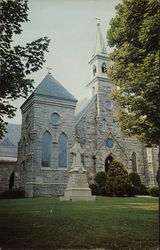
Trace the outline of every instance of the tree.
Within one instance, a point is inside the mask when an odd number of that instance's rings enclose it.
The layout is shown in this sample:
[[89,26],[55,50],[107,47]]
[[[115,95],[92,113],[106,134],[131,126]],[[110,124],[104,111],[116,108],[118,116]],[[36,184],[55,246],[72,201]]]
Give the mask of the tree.
[[1,33],[0,40],[1,45],[0,50],[1,71],[0,94],[0,138],[4,135],[6,122],[4,120],[4,116],[6,115],[11,119],[15,114],[16,108],[9,104],[9,100],[14,100],[20,97],[26,97],[31,89],[33,88],[33,80],[28,79],[27,77],[30,73],[38,71],[42,66],[45,61],[44,58],[44,53],[48,51],[49,39],[46,37],[40,38],[30,43],[27,43],[25,47],[19,45],[15,46],[12,46],[13,38],[13,34],[20,35],[22,32],[21,24],[29,21],[28,16],[28,0],[1,0],[0,6],[1,18],[1,25],[0,29]]
[[108,195],[115,196],[120,196],[127,195],[127,188],[129,184],[128,175],[128,173],[124,165],[120,162],[116,160],[113,160],[110,165],[106,178],[106,191]]
[[[118,105],[117,116],[117,121],[124,133],[129,136],[136,136],[146,142],[148,146],[155,144],[160,146],[160,96],[159,73],[159,35],[160,37],[159,28],[159,2],[156,0],[123,0],[123,3],[116,6],[116,16],[111,19],[110,26],[107,36],[110,47],[114,47],[113,52],[109,55],[114,64],[109,70],[108,74],[118,88],[113,91],[113,97]],[[160,159],[160,152],[159,154],[159,161]]]

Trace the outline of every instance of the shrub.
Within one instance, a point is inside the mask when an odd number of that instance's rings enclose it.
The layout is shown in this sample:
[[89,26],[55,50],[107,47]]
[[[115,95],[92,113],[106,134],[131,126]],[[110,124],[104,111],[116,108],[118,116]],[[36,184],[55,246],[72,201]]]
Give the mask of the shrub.
[[95,180],[98,185],[99,188],[104,187],[105,187],[106,183],[106,173],[104,172],[98,172],[95,177]]
[[99,187],[99,192],[101,196],[106,196],[107,195],[106,188],[105,187],[101,187],[100,189]]
[[99,189],[97,185],[98,184],[90,184],[89,187],[91,190],[92,195],[99,195]]
[[127,185],[126,186],[126,191],[128,195],[128,196],[132,196],[140,194],[140,188],[135,186],[130,183]]
[[138,173],[133,172],[128,175],[129,181],[130,183],[131,181],[131,184],[137,187],[140,187],[141,183],[141,180],[139,175],[138,174]]
[[155,187],[157,186],[153,187],[150,189],[150,192],[151,196],[156,197],[160,196],[159,195],[159,187]]
[[0,194],[0,198],[3,199],[14,199],[21,198],[25,198],[25,191],[19,190],[8,190]]
[[144,184],[141,184],[140,187],[140,193],[138,194],[143,195],[149,195],[149,192],[147,188]]
[[122,196],[127,195],[127,192],[126,187],[129,183],[128,177],[128,173],[124,165],[120,162],[116,160],[113,160],[110,165],[107,175],[106,180],[106,191],[108,195],[113,196]]

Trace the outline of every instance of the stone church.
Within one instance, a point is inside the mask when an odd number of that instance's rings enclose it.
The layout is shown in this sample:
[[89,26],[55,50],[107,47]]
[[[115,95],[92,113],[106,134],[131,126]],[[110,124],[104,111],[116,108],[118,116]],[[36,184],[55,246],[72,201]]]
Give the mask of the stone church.
[[157,184],[155,179],[158,166],[158,153],[156,148],[146,148],[144,144],[132,138],[125,138],[123,134],[116,124],[115,119],[115,105],[110,94],[115,85],[108,79],[106,71],[109,64],[109,59],[100,29],[100,25],[97,24],[96,42],[93,54],[89,62],[92,74],[92,80],[88,83],[86,87],[93,94],[86,101],[78,104],[76,100],[49,72],[43,80],[21,107],[22,115],[22,119],[21,138],[18,145],[18,157],[15,174],[15,188],[19,188],[25,191],[27,197],[63,195],[68,181],[68,174],[73,160],[70,151],[76,141],[80,143],[85,152],[81,159],[87,171],[88,182],[93,184],[95,175],[99,171],[108,171],[110,163],[114,159],[122,161],[127,168],[128,172],[136,172],[140,175],[142,182],[149,187]]

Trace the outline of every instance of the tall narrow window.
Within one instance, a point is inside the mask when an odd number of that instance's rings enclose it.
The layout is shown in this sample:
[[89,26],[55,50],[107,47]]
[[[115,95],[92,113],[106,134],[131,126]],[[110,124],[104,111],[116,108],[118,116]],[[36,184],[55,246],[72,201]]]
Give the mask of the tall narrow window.
[[137,165],[136,154],[134,151],[132,154],[132,168],[133,172],[137,172]]
[[51,167],[51,134],[47,131],[43,134],[42,141],[42,167]]
[[113,131],[115,132],[117,128],[116,124],[115,119],[113,119],[112,128]]
[[106,121],[107,120],[103,119],[102,124],[102,130],[105,131],[106,131]]
[[61,133],[59,137],[58,144],[58,167],[61,168],[66,168],[67,166],[67,135],[66,137],[65,133]]
[[96,74],[96,67],[97,66],[93,65],[93,76],[97,75]]
[[103,63],[102,66],[102,73],[106,73],[107,71],[106,63]]

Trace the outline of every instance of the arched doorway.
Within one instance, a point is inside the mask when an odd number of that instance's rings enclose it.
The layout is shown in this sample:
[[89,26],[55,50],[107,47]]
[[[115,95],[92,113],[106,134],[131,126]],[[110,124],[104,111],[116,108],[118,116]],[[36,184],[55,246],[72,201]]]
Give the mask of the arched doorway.
[[108,172],[109,168],[110,165],[113,159],[112,155],[110,155],[106,158],[105,163],[105,172]]
[[13,171],[10,176],[9,183],[9,189],[11,190],[13,188],[14,184],[14,171]]

